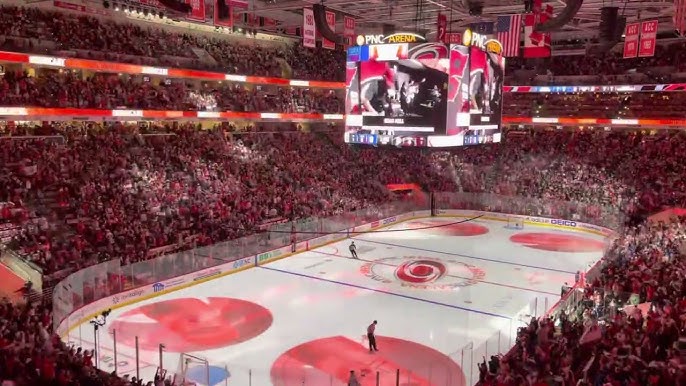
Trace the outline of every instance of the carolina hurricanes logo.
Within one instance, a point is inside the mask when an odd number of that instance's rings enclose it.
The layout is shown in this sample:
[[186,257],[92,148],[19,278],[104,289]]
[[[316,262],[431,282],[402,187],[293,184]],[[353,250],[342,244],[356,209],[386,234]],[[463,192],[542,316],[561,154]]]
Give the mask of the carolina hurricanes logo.
[[405,257],[393,257],[380,259],[363,265],[359,270],[362,274],[376,281],[386,284],[399,284],[404,287],[423,289],[446,290],[474,285],[485,277],[485,272],[481,268],[452,259],[442,260],[420,256],[407,256]]
[[442,43],[426,43],[422,44],[416,45],[410,49],[408,54],[410,59],[435,59],[444,58],[448,57],[448,48]]

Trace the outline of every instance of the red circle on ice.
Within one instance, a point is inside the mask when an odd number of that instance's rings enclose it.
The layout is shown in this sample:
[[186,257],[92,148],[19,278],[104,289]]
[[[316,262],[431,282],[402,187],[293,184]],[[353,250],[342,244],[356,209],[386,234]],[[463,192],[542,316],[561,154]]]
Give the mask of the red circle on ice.
[[404,282],[418,284],[432,282],[439,279],[445,275],[447,271],[446,266],[441,262],[429,260],[411,260],[401,264],[396,268],[395,273],[396,278]]
[[523,245],[530,248],[549,251],[566,252],[596,252],[604,250],[606,244],[602,241],[580,236],[551,233],[538,232],[534,233],[519,233],[510,237],[510,241]]
[[471,222],[454,223],[456,221],[411,221],[407,223],[407,230],[417,229],[423,232],[427,232],[433,234],[447,236],[477,236],[485,234],[489,232],[488,228],[482,225]]
[[160,344],[164,344],[168,352],[184,352],[199,351],[223,347],[243,342],[258,336],[271,326],[273,318],[269,310],[257,304],[243,300],[219,297],[201,298],[185,298],[166,300],[141,306],[123,313],[109,325],[109,331],[116,330],[117,342],[133,347],[135,343],[135,337],[138,336],[140,349],[157,351]]
[[423,277],[428,276],[433,272],[433,268],[430,267],[425,265],[420,265],[416,266],[411,269],[411,273],[415,276],[418,276]]
[[460,366],[447,356],[429,347],[413,342],[401,339],[381,336],[376,336],[379,352],[370,353],[365,343],[340,336],[311,341],[292,348],[281,355],[273,364],[271,370],[271,377],[273,385],[299,385],[303,383],[316,385],[345,384],[349,377],[350,371],[354,370],[363,386],[376,385],[376,374],[379,373],[379,386],[396,386],[396,370],[400,370],[401,385],[426,386],[466,386],[465,374]]

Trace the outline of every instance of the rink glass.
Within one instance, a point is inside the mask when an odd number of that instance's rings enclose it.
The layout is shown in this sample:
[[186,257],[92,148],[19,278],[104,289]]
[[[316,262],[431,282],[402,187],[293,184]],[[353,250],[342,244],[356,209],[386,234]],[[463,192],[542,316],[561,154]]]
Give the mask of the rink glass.
[[[289,245],[294,241],[299,242],[413,211],[426,210],[436,214],[439,210],[455,209],[474,210],[565,219],[616,229],[623,223],[621,213],[615,208],[580,203],[486,194],[456,193],[443,192],[424,196],[416,196],[356,211],[323,218],[315,217],[273,225],[265,232],[207,246],[199,246],[186,251],[151,256],[149,260],[123,266],[118,259],[90,266],[67,275],[65,271],[59,272],[57,277],[64,277],[53,288],[53,325],[58,326],[68,316],[86,304],[118,293],[215,266]],[[555,306],[546,299],[537,299],[492,336],[488,337],[475,337],[474,341],[456,349],[449,356],[463,368],[468,384],[474,384],[478,379],[478,365],[483,358],[506,353],[515,342],[517,329],[525,326],[532,317],[538,317],[579,306],[582,296],[575,288]],[[67,339],[73,344],[81,347],[84,334],[80,326],[66,326],[70,332]],[[589,280],[599,269],[595,265],[588,273]],[[3,258],[21,259],[5,252]],[[609,312],[615,308],[605,307],[602,312]],[[254,373],[249,369],[244,370],[249,373]],[[102,370],[112,371],[111,367]]]

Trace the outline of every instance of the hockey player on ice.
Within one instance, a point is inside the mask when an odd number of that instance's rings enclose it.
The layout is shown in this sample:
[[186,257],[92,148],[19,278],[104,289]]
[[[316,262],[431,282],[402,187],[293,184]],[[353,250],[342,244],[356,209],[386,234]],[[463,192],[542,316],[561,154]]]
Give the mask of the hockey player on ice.
[[357,259],[359,259],[356,252],[356,246],[354,242],[354,241],[350,244],[349,249],[349,250],[352,256],[352,258]]

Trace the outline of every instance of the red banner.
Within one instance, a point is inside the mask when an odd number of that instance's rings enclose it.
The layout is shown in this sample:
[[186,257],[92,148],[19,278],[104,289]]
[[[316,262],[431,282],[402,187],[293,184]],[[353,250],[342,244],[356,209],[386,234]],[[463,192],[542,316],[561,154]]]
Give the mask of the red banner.
[[232,27],[233,25],[232,11],[232,7],[227,5],[223,15],[220,11],[219,0],[214,0],[214,14],[213,21],[215,26]]
[[635,58],[638,54],[639,27],[640,23],[631,23],[626,25],[625,34],[625,38],[623,52],[623,58]]
[[253,13],[248,13],[246,19],[247,17],[247,23],[246,21],[247,26],[252,27],[258,27],[260,23],[260,21],[259,16]]
[[285,33],[288,35],[297,36],[298,34],[298,27],[292,25],[285,27]]
[[349,16],[344,16],[344,35],[347,39],[347,46],[351,46],[355,44],[355,23],[356,25],[355,19]]
[[[335,32],[336,28],[336,17],[334,12],[326,11],[326,21],[328,26],[331,30]],[[322,38],[322,48],[333,50],[337,47],[336,46],[335,42],[330,41],[324,38]]]
[[316,38],[317,34],[313,11],[311,8],[303,8],[303,22],[302,33],[303,45],[304,47],[315,48],[316,46]]
[[263,20],[263,28],[268,31],[274,31],[276,30],[278,25],[278,21],[274,19],[266,17],[264,17]]
[[525,15],[524,18],[524,40],[523,57],[528,58],[547,57],[551,56],[551,34],[539,32],[535,30],[535,27],[540,24],[544,23],[552,17],[553,10],[552,6],[548,5],[541,11],[539,12],[538,1],[534,1],[534,13]]
[[236,12],[236,9],[232,6],[230,6],[231,10],[231,15],[233,22],[234,26],[244,26],[246,23],[246,13],[238,12]]
[[650,57],[654,56],[656,47],[656,40],[658,28],[658,20],[652,20],[650,21],[646,21],[641,23],[641,27],[640,44],[638,52],[638,57]]
[[438,13],[437,18],[437,32],[436,41],[439,42],[445,42],[446,40],[447,26],[447,16],[441,13]]
[[206,17],[205,6],[205,0],[186,0],[186,4],[191,5],[192,11],[187,15],[187,19],[195,21],[200,21],[204,22]]
[[450,44],[463,44],[462,39],[462,34],[460,33],[456,33],[452,32],[454,33],[446,33],[445,39],[445,43]]

